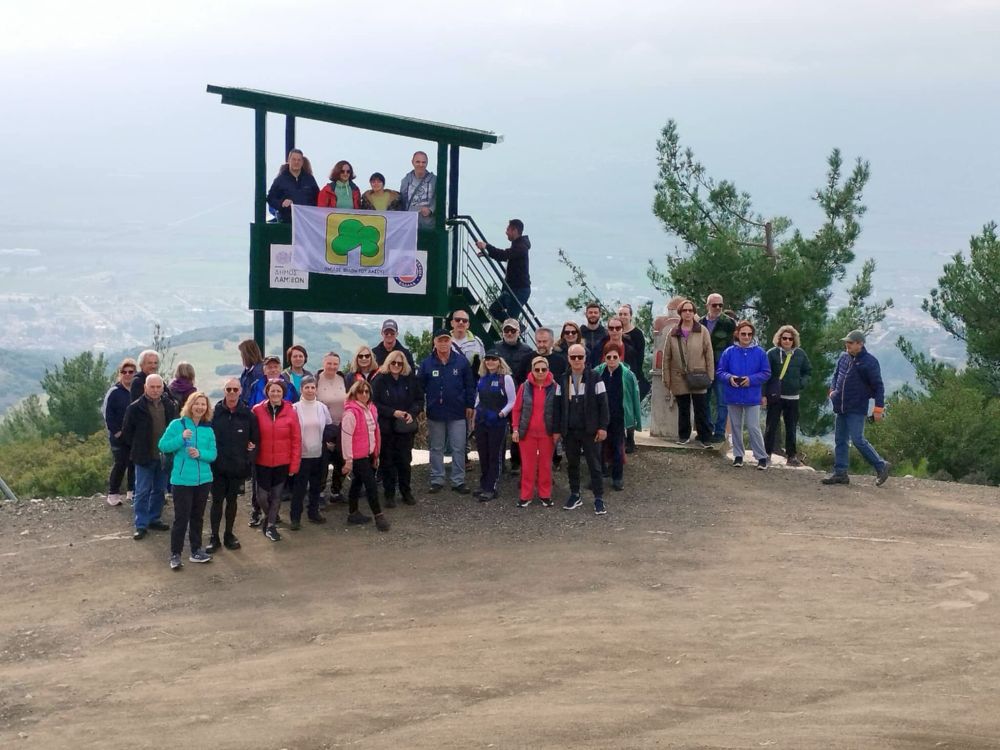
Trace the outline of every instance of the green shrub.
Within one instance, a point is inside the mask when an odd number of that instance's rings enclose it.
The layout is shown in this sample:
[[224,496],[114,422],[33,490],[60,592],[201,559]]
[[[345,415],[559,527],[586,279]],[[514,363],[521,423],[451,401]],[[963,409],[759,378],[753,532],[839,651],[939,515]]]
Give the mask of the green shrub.
[[0,445],[0,474],[19,498],[88,496],[105,491],[111,463],[111,458],[105,431],[100,431],[85,439],[72,436],[36,437],[17,442]]

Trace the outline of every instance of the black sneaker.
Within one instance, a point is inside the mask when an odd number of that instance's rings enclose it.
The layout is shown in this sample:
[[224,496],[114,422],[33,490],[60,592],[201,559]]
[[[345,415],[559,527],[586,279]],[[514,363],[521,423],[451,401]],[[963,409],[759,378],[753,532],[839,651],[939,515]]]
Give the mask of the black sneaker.
[[292,519],[289,525],[289,530],[293,531],[297,531],[301,529],[301,522],[297,519]]
[[618,479],[616,480],[612,480],[612,484],[613,490],[618,491],[624,491],[624,479]]
[[565,510],[573,510],[582,506],[582,499],[578,493],[571,493],[565,502],[563,508]]
[[260,526],[262,521],[262,514],[260,510],[254,509],[251,513],[249,520],[248,527],[255,528]]
[[189,561],[196,563],[208,563],[212,561],[212,557],[204,550],[198,550],[196,551],[192,551],[189,557]]
[[489,502],[497,498],[497,493],[481,492],[478,497],[479,502],[484,503]]
[[222,542],[218,536],[211,536],[209,543],[204,550],[209,554],[213,554],[222,548]]
[[315,524],[322,524],[326,523],[326,518],[322,514],[318,512],[314,514],[309,514],[307,517],[309,522]]
[[171,528],[171,526],[159,520],[149,522],[148,529],[158,531],[169,531]]
[[552,465],[553,469],[559,469],[561,465],[562,461],[562,455],[555,455],[552,461]]
[[743,468],[743,457],[741,456],[739,457],[735,457],[732,464],[734,468]]
[[767,469],[767,459],[760,459],[757,464],[756,469],[760,471],[763,471]]
[[386,494],[384,498],[383,506],[386,508],[396,508],[397,504],[395,498],[395,494]]
[[132,538],[137,541],[141,540],[146,537],[148,531],[144,528],[137,528],[134,532]]
[[170,556],[169,563],[171,570],[175,571],[180,569],[183,565],[180,554],[174,554]]
[[264,533],[265,537],[273,542],[281,541],[281,537],[274,525],[267,527]]
[[341,503],[347,502],[343,494],[339,492],[337,492],[330,495],[328,503],[332,504]]
[[821,480],[821,484],[828,485],[833,485],[842,484],[846,485],[850,483],[849,477],[845,472],[844,474],[838,473],[834,473]]
[[607,510],[605,504],[602,498],[595,498],[594,505],[594,509],[595,515],[607,515]]
[[524,500],[518,500],[515,507],[522,508],[526,508],[531,504],[533,499],[531,498]]
[[803,465],[801,460],[796,456],[793,455],[786,460],[786,465],[792,467],[798,467]]
[[406,490],[401,493],[403,503],[411,506],[415,505],[417,501],[411,491]]
[[238,539],[234,536],[225,536],[223,542],[224,547],[229,550],[237,550],[241,548],[241,545]]
[[877,473],[876,486],[881,486],[887,481],[890,475],[891,465],[888,461],[884,461],[881,469]]
[[456,486],[452,486],[451,490],[456,493],[463,495],[467,495],[471,492],[467,486],[464,483]]
[[362,525],[368,523],[372,520],[371,517],[364,514],[359,511],[351,513],[347,516],[347,521],[349,524]]
[[431,484],[429,491],[430,494],[437,494],[443,490],[443,485],[439,484]]
[[690,443],[692,438],[688,437],[686,438],[679,438],[675,441],[677,445],[686,445]]
[[540,498],[540,502],[543,507],[553,507],[554,504],[551,498]]

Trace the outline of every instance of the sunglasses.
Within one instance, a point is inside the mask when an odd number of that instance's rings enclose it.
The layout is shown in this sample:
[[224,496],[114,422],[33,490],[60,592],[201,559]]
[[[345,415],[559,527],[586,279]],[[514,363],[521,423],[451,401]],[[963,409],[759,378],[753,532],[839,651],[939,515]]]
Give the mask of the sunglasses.
[[389,363],[390,368],[391,367],[402,367],[403,363],[403,362],[397,360]]
[[568,359],[573,360],[583,360],[585,359],[585,355],[569,355]]
[[710,307],[717,308],[722,308],[724,304],[720,303],[711,303]]
[[690,308],[685,308],[679,311],[682,313],[690,313],[694,314],[696,312],[694,309]]
[[623,330],[623,326],[618,325],[620,326],[608,326],[607,330],[612,331]]
[[137,370],[133,369],[123,369],[119,371],[122,374],[135,374]]
[[238,387],[227,387],[223,390],[228,393],[236,393],[240,392],[240,388]]
[[535,367],[537,368],[533,368],[533,371],[537,373],[541,373],[549,371],[548,370],[548,368],[542,367],[541,368]]
[[742,331],[737,334],[741,337],[751,337],[754,335],[753,332],[746,331]]
[[619,355],[615,354],[609,354],[605,356],[605,359],[611,361],[616,361],[620,359]]
[[794,338],[790,336],[781,336],[780,339],[782,341],[794,341]]
[[453,322],[458,323],[467,323],[469,322],[469,318],[452,318]]
[[506,327],[502,329],[504,334],[505,333],[518,333],[518,329],[517,329],[510,327]]
[[573,336],[578,335],[577,331],[571,329],[567,329],[562,331],[562,334],[564,337],[569,336]]
[[361,354],[357,355],[358,359],[370,359],[372,355],[370,354]]

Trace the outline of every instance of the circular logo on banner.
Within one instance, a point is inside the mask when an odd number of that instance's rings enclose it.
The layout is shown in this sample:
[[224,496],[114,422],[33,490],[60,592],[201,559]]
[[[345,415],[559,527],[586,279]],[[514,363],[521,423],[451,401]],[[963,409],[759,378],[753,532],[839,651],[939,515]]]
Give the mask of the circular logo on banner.
[[400,286],[404,288],[412,288],[419,284],[423,278],[424,272],[423,265],[419,259],[415,259],[415,274],[398,276],[394,277],[394,281]]

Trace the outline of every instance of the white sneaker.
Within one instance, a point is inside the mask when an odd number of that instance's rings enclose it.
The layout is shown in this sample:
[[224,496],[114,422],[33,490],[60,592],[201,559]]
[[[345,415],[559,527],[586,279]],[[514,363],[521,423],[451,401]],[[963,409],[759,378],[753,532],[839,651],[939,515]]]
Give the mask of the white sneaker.
[[130,503],[133,501],[134,493],[133,491],[128,491],[126,495],[126,501]]
[[122,501],[122,496],[119,494],[108,494],[106,499],[108,506],[116,506],[121,505]]

